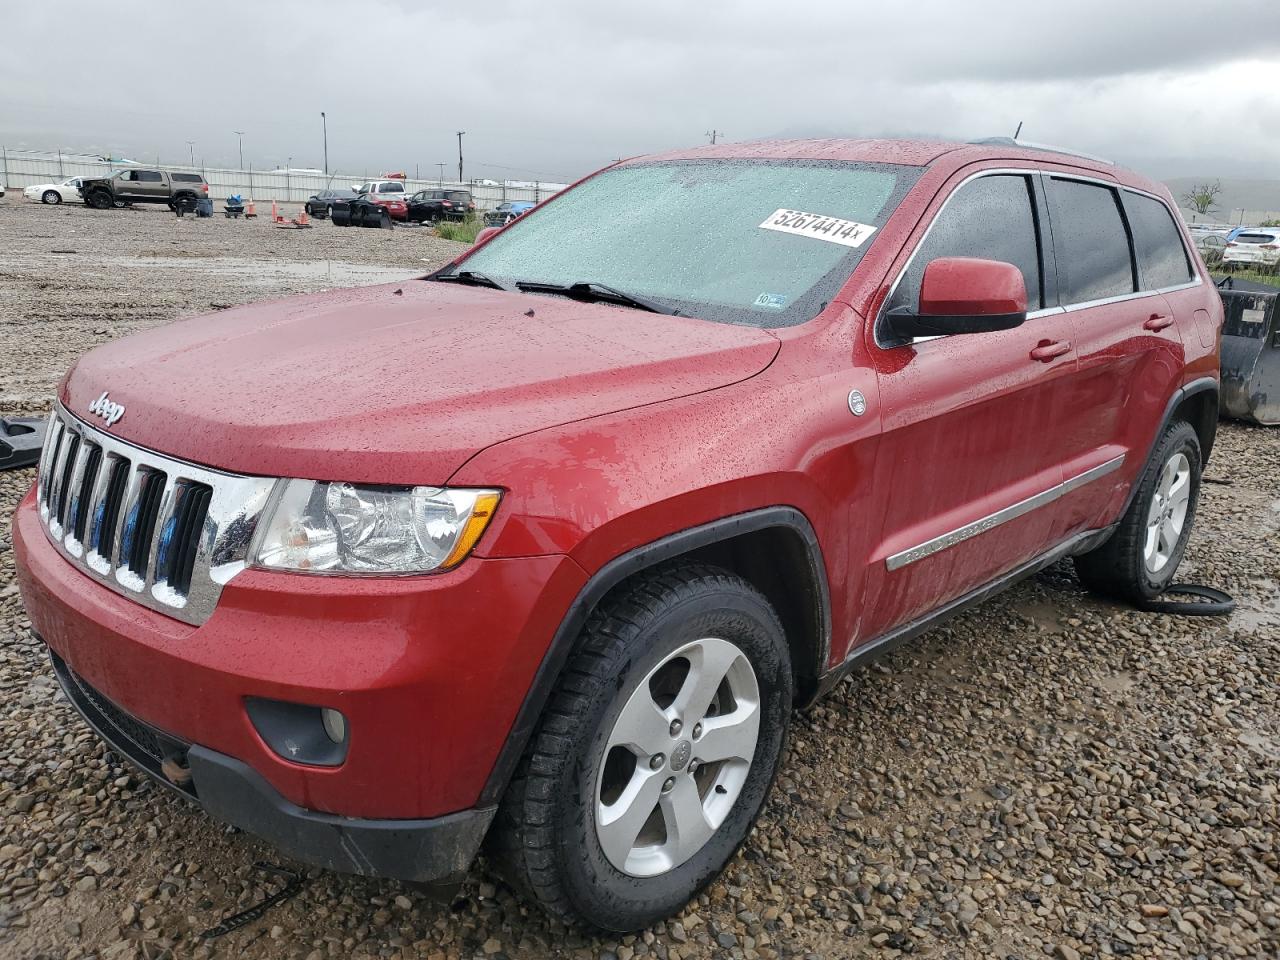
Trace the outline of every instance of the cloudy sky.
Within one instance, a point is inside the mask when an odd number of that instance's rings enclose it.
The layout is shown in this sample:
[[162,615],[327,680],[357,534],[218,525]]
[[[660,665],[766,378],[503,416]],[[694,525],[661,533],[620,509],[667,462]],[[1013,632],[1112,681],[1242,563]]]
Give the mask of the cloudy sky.
[[1023,137],[1101,154],[1161,176],[1280,177],[1280,4],[1273,0],[1070,0],[919,0],[909,3],[826,0],[606,3],[595,0],[494,1],[483,4],[366,0],[225,0],[213,4],[64,0],[52,5],[21,3],[4,15],[6,40],[0,62],[0,142],[9,148],[62,149],[182,162],[190,151],[207,166],[237,165],[237,130],[244,131],[244,157],[256,167],[322,166],[321,110],[327,111],[330,167],[357,174],[399,169],[435,176],[438,161],[457,169],[457,130],[465,130],[466,176],[553,180],[574,178],[618,157],[704,142],[713,128],[732,141],[775,136],[940,136],[953,139],[1010,134],[1024,120]]

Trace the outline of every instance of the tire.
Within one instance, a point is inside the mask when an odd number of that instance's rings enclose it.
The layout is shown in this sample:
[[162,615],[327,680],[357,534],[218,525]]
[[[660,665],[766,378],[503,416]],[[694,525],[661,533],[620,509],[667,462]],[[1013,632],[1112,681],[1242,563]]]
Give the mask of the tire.
[[55,190],[47,190],[42,194],[41,201],[45,204],[56,205],[62,203],[62,196]]
[[1092,591],[1115,600],[1140,604],[1153,599],[1169,586],[1182,559],[1194,522],[1201,481],[1202,459],[1198,435],[1188,422],[1176,420],[1166,428],[1138,482],[1137,492],[1114,534],[1102,546],[1075,558],[1075,566],[1082,582]]
[[333,204],[328,204],[324,216],[327,218],[332,219],[333,213]]
[[[613,932],[634,931],[675,913],[716,877],[747,836],[769,790],[783,754],[794,690],[790,656],[782,626],[769,602],[746,581],[714,566],[681,564],[642,573],[614,591],[589,618],[504,797],[490,839],[495,865],[526,896],[560,919]],[[696,828],[685,843],[667,829],[672,821]],[[710,740],[701,725],[719,716],[721,733]],[[724,748],[726,760],[709,760],[697,751]]]
[[95,209],[111,209],[114,205],[114,199],[108,191],[104,190],[96,190],[90,192],[85,198],[87,205]]

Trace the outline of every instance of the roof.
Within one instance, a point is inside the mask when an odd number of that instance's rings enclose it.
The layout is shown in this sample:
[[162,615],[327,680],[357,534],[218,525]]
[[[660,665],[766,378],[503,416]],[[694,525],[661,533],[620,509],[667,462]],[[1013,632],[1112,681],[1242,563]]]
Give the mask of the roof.
[[945,156],[954,168],[986,160],[1011,160],[1061,164],[1089,171],[1105,179],[1114,179],[1155,192],[1165,192],[1148,179],[1102,159],[1059,149],[999,138],[984,142],[963,143],[935,140],[898,139],[779,139],[720,144],[678,149],[631,159],[626,163],[684,159],[776,159],[886,163],[925,167]]

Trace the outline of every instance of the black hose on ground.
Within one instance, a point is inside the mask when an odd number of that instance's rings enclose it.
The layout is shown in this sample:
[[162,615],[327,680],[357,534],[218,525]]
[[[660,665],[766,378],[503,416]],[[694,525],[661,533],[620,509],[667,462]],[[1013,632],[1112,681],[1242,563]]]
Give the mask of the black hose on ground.
[[1229,595],[1217,589],[1195,584],[1172,584],[1161,594],[1162,598],[1171,595],[1190,597],[1190,600],[1177,600],[1155,599],[1139,603],[1138,608],[1147,612],[1193,616],[1228,616],[1236,609],[1236,601]]

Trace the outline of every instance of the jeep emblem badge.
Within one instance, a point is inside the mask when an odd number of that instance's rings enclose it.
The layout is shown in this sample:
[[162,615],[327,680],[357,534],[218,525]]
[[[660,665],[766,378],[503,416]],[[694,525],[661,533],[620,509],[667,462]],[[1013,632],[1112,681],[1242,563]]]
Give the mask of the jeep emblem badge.
[[125,406],[109,400],[107,391],[105,391],[89,405],[88,411],[103,418],[107,427],[114,425],[125,413]]

